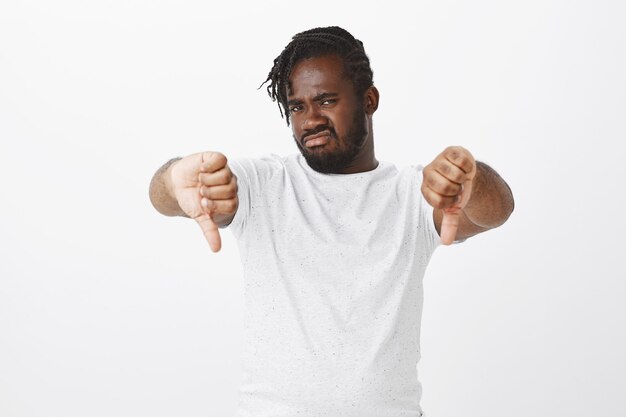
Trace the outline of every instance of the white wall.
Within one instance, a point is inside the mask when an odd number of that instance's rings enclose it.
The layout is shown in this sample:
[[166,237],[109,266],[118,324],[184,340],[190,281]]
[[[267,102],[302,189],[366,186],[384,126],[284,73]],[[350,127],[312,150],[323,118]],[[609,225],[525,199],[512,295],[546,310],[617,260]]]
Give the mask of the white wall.
[[621,0],[437,1],[261,2],[213,3],[206,1],[6,1],[0,4],[0,417],[233,416],[238,381],[243,299],[241,273],[235,241],[227,231],[222,253],[212,255],[193,221],[158,216],[149,203],[146,191],[153,172],[170,157],[205,150],[219,150],[233,157],[295,152],[290,132],[259,84],[265,79],[274,58],[294,33],[316,26],[339,24],[365,42],[381,95],[381,106],[375,118],[377,157],[403,165],[429,162],[444,146],[460,143],[503,174],[516,196],[516,210],[507,225],[455,247],[438,249],[427,272],[420,373],[424,388],[423,406],[430,417],[619,416],[625,415],[626,290],[624,266],[626,126],[626,4]]

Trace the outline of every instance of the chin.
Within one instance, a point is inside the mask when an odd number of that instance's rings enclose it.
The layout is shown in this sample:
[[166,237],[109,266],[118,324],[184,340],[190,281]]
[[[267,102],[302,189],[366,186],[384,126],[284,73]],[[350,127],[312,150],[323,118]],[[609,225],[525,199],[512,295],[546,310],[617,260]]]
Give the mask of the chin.
[[349,144],[344,148],[339,147],[339,142],[336,138],[327,144],[311,148],[307,148],[294,137],[297,146],[309,166],[315,171],[326,174],[335,173],[339,173],[352,164],[359,152],[360,147],[355,144],[350,145],[350,142],[344,142]]
[[344,152],[328,152],[322,149],[318,150],[320,151],[302,153],[308,165],[314,170],[321,173],[339,173],[353,162],[353,156]]

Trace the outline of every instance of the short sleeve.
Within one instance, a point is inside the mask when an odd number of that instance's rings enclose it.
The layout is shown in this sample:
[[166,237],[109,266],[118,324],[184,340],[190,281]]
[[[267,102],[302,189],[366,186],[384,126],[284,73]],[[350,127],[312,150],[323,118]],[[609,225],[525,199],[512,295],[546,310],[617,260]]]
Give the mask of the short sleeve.
[[251,212],[258,203],[259,196],[266,185],[277,172],[281,171],[283,166],[281,158],[275,155],[270,155],[258,159],[246,158],[229,159],[228,165],[231,171],[237,178],[237,185],[238,189],[237,193],[239,204],[236,214],[232,221],[228,226],[232,231],[235,237],[239,238],[244,231]]
[[426,200],[421,192],[421,188],[423,180],[423,166],[419,165],[414,168],[418,171],[417,180],[417,188],[419,196],[419,203],[420,223],[425,225],[425,230],[426,232],[424,236],[429,245],[432,252],[440,244],[441,240],[439,234],[436,229],[434,218],[434,209]]

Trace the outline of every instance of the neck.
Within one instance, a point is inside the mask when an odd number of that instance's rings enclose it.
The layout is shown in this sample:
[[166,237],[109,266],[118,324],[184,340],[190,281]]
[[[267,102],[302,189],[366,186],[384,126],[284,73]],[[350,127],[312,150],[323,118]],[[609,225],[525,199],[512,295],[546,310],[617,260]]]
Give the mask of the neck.
[[374,147],[373,134],[370,123],[369,133],[365,142],[357,155],[350,164],[338,172],[340,174],[351,174],[365,172],[373,170],[378,166],[378,162],[375,156]]

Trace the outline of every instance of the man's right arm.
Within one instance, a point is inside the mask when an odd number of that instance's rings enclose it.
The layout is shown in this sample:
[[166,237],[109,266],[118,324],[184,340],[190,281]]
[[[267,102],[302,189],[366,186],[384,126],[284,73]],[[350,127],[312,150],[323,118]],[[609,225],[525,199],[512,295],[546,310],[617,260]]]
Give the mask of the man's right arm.
[[182,159],[179,157],[170,160],[157,170],[151,181],[149,189],[149,194],[151,202],[156,210],[160,213],[167,216],[181,216],[190,217],[183,212],[171,190],[171,168],[174,163]]
[[184,158],[174,158],[162,166],[154,175],[151,182],[149,192],[151,201],[156,210],[167,216],[182,216],[192,218],[200,225],[207,240],[213,251],[217,252],[221,247],[221,240],[219,235],[218,226],[226,226],[232,221],[238,208],[237,187],[237,179],[228,168],[226,156],[217,152],[204,152],[190,155]]

